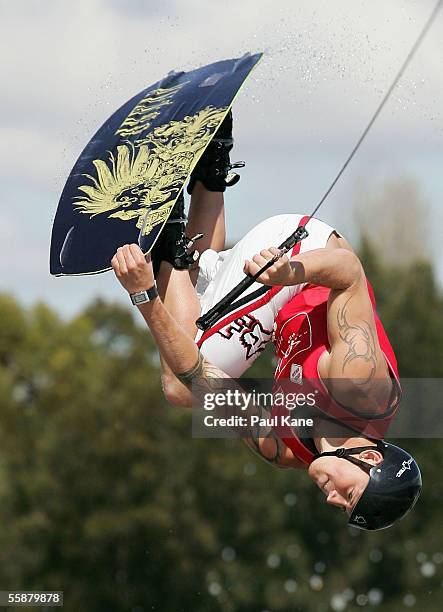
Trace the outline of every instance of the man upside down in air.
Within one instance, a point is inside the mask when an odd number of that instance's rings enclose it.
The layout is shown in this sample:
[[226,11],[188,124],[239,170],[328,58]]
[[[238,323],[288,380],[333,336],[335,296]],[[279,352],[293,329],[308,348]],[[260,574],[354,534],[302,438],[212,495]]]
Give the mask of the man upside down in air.
[[[375,299],[360,262],[349,244],[336,230],[319,220],[296,214],[280,215],[266,220],[253,229],[231,251],[220,251],[224,243],[223,191],[232,178],[228,175],[232,125],[229,114],[191,176],[188,189],[192,194],[187,234],[205,231],[198,270],[187,271],[186,256],[177,257],[177,248],[185,244],[182,233],[183,202],[179,202],[176,212],[153,251],[154,272],[150,259],[134,244],[119,248],[112,261],[114,272],[123,286],[132,296],[151,331],[161,355],[165,396],[175,405],[192,406],[192,396],[214,389],[214,382],[242,376],[270,341],[274,342],[278,363],[275,375],[276,388],[287,392],[306,378],[312,382],[317,392],[315,409],[316,427],[309,434],[296,427],[251,429],[244,439],[250,448],[271,464],[285,468],[304,468],[325,494],[327,502],[344,510],[351,525],[370,530],[386,528],[401,518],[412,508],[421,491],[421,475],[415,460],[405,451],[382,440],[399,403],[400,389],[395,355],[375,310]],[[245,273],[252,275],[280,251],[275,247],[299,226],[306,224],[309,234],[288,255],[281,256],[248,290],[245,299],[204,333],[196,328],[195,321],[241,280]],[[257,290],[263,284],[272,287],[267,293],[258,295]]]

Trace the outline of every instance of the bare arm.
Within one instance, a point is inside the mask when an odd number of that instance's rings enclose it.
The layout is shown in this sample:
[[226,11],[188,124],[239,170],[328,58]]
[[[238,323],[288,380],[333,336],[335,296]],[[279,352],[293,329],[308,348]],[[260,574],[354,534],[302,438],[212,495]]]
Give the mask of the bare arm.
[[[285,254],[257,280],[263,284],[288,286],[306,283],[323,286],[334,289],[344,289],[350,286],[359,275],[361,266],[357,257],[351,250],[340,248],[321,248],[293,256],[290,260]],[[244,270],[247,274],[254,274],[274,256],[279,253],[278,249],[271,247],[254,256],[252,262],[247,260]]]
[[[165,360],[172,371],[197,399],[201,399],[206,392],[222,391],[226,388],[224,382],[229,376],[220,369],[203,358],[193,339],[184,332],[167,310],[158,296],[153,301],[137,306],[150,329],[155,341]],[[145,258],[137,245],[127,245],[118,250],[112,261],[114,271],[121,284],[131,293],[147,289],[155,284],[151,265]],[[269,427],[250,427],[246,437],[243,437],[247,445],[263,459],[277,467],[299,467],[291,452]],[[249,416],[256,414],[265,417],[265,411],[259,406],[250,406]],[[237,383],[232,382],[230,388]]]
[[366,415],[383,413],[387,409],[392,387],[392,383],[386,361],[379,344],[372,305],[368,293],[365,275],[360,264],[360,269],[354,280],[349,286],[339,289],[332,289],[328,297],[327,319],[330,350],[322,355],[319,364],[319,372],[335,398],[343,404],[351,407],[356,411]]
[[[319,371],[320,375],[336,400],[364,414],[377,414],[383,412],[389,399],[392,385],[386,362],[379,345],[372,306],[368,293],[365,275],[358,257],[351,251],[341,248],[319,249],[298,255],[290,260],[284,255],[260,277],[259,281],[271,285],[289,285],[308,283],[327,287],[331,289],[328,301],[327,321],[330,349],[321,356],[319,363]],[[254,257],[252,262],[246,262],[245,272],[253,274],[279,251],[274,248],[262,251]]]
[[[184,333],[164,307],[160,299],[156,298],[153,302],[139,306],[140,311],[150,328],[155,340],[171,370],[185,385],[197,400],[202,400],[205,393],[223,392],[226,388],[224,380],[230,378],[227,374],[201,356],[197,347],[192,339]],[[244,442],[261,458],[278,468],[301,467],[291,452],[275,433],[272,428],[258,425],[248,427],[247,433],[242,428],[241,433]],[[250,405],[245,414],[247,421],[251,423],[251,416],[256,415],[264,419],[270,415],[262,407]],[[230,389],[236,388],[242,391],[241,387],[231,380],[229,385]],[[226,417],[230,414],[221,414],[219,409],[218,415]]]
[[[157,344],[161,349],[163,356],[173,372],[197,400],[201,400],[205,393],[223,392],[225,388],[224,380],[230,378],[226,373],[203,357],[192,339],[184,333],[164,307],[160,299],[156,298],[153,302],[139,306],[140,311],[148,325]],[[260,458],[277,467],[299,467],[298,463],[291,452],[270,427],[258,425],[250,426],[246,436],[244,430],[241,431],[243,440]],[[256,415],[263,419],[270,416],[262,407],[251,405],[247,410],[246,416],[249,424],[252,415]],[[236,388],[242,391],[242,387],[230,379],[228,387],[232,390]],[[217,415],[226,417],[230,414],[220,414],[220,409]]]
[[[161,348],[162,354],[173,372],[185,385],[197,400],[201,400],[206,393],[222,392],[225,388],[224,379],[230,378],[227,374],[201,356],[197,347],[192,339],[184,333],[164,307],[158,297],[152,302],[138,307],[149,326],[157,344]],[[300,467],[299,463],[294,457],[292,453],[270,427],[258,425],[248,427],[248,432],[241,431],[242,437],[246,444],[262,459],[278,468]],[[270,416],[262,407],[250,405],[245,415],[249,424],[253,414],[263,418]],[[240,386],[231,381],[229,385],[230,389],[237,388],[242,391]],[[219,414],[219,416],[229,416],[229,414]]]

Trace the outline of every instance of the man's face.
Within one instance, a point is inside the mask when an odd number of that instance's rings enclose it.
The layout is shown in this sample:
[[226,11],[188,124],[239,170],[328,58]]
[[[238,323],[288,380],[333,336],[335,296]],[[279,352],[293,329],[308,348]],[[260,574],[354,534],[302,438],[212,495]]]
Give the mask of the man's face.
[[[326,456],[315,459],[310,465],[308,469],[308,474],[325,494],[327,503],[342,508],[349,516],[353,508],[363,493],[369,481],[369,475],[360,467],[343,458],[332,456]],[[355,456],[363,461],[374,465],[380,463],[383,459],[382,454],[376,451],[365,451]]]

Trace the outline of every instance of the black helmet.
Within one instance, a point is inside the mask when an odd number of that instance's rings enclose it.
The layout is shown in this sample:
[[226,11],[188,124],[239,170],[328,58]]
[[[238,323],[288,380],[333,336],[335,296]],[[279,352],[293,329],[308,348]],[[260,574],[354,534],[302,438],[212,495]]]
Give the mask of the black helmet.
[[369,482],[362,495],[353,509],[348,524],[364,530],[378,530],[388,528],[407,514],[412,508],[418,499],[422,486],[422,482],[420,470],[414,458],[406,451],[394,445],[380,440],[376,441],[377,447],[384,457],[383,462],[374,466],[351,456],[366,450],[373,449],[373,446],[350,448],[340,448],[333,452],[322,453],[317,456],[334,455],[346,459],[362,467],[369,475]]

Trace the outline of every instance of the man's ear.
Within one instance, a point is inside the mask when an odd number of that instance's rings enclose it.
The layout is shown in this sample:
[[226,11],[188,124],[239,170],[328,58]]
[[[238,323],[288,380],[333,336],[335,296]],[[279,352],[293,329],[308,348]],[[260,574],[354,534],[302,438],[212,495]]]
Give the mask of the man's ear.
[[370,461],[375,465],[376,465],[380,464],[383,460],[384,459],[382,453],[376,449],[374,450],[367,450],[360,453],[359,457],[363,460]]

